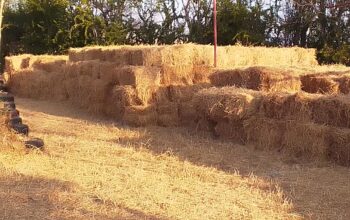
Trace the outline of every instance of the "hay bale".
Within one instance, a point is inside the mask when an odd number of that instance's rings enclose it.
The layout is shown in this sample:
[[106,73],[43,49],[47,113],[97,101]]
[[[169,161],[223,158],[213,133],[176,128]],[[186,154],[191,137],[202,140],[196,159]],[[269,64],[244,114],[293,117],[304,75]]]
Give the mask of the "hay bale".
[[244,69],[219,70],[212,74],[209,78],[214,86],[233,86],[269,92],[276,91],[299,91],[301,88],[301,84],[299,76],[294,73],[290,70],[286,70],[282,69],[267,67],[251,67]]
[[29,67],[29,62],[32,55],[28,54],[24,54],[22,55],[7,57],[5,57],[5,67],[4,71],[10,73],[10,74],[20,70],[25,69]]
[[239,121],[221,121],[216,124],[214,128],[214,135],[218,137],[228,139],[233,142],[236,143],[241,144],[245,144],[246,142],[246,134],[243,125],[243,121],[241,120],[237,120]]
[[309,95],[309,108],[311,113],[312,119],[315,123],[323,124],[331,126],[350,128],[350,100],[348,96],[335,96],[331,95],[325,96],[321,96]]
[[335,79],[334,79],[339,85],[339,91],[343,94],[349,94],[350,92],[350,74],[345,74],[341,76]]
[[136,90],[131,86],[120,86],[116,85],[118,86],[112,86],[112,88],[107,88],[108,92],[105,99],[104,113],[108,115],[109,116],[113,116],[116,120],[121,120],[124,114],[125,110],[126,107],[131,106],[137,105],[141,105],[141,102],[137,96]]
[[142,126],[157,125],[157,115],[155,106],[149,105],[151,106],[130,106],[125,108],[125,111],[123,117],[123,122],[129,125],[134,126]]
[[202,114],[209,119],[217,122],[225,120],[241,120],[249,117],[253,114],[257,113],[261,97],[261,93],[251,90],[244,89],[232,87],[214,88],[204,89],[195,94],[193,101],[196,109],[200,115]]
[[173,102],[167,102],[165,103],[161,103],[157,104],[156,108],[157,116],[158,114],[158,119],[157,123],[158,125],[167,127],[171,126],[175,126],[179,125],[180,121],[178,111],[178,104]]
[[332,160],[341,165],[348,166],[350,166],[350,129],[341,129],[333,128],[328,131],[328,141],[329,145],[327,153],[329,153],[327,155],[330,160]]
[[266,150],[274,150],[298,157],[301,157],[317,159],[327,159],[328,142],[327,141],[328,127],[311,123],[301,123],[297,121],[289,120],[278,120],[261,117],[253,117],[244,121],[244,130],[247,136],[247,143],[253,145],[259,149]]
[[261,115],[268,118],[289,120],[290,119],[302,121],[307,121],[311,120],[312,116],[311,117],[312,111],[309,107],[309,102],[317,97],[313,96],[310,96],[305,93],[266,93],[262,95],[262,96],[259,108],[259,115]]
[[185,125],[193,126],[193,125],[197,124],[198,120],[199,120],[197,112],[193,102],[191,101],[187,101],[189,102],[180,102],[178,106],[178,112],[180,123],[180,124]]
[[[74,48],[69,50],[69,60],[73,62],[86,60],[97,59],[101,61],[109,61],[118,63],[120,65],[126,65],[161,66],[165,65],[176,66],[213,66],[213,57],[207,54],[212,54],[213,48],[209,45],[181,44],[182,45],[158,46],[149,46],[145,45],[129,46],[114,46],[102,47],[98,46],[81,48]],[[218,66],[222,68],[227,68],[247,66],[255,66],[259,65],[270,66],[316,66],[315,49],[293,48],[249,47],[239,46],[226,46],[217,48],[220,55],[218,61]]]
[[316,74],[311,74],[307,75],[301,76],[302,90],[309,93],[333,94],[335,94],[339,93],[339,83],[335,82],[331,77],[328,77],[324,75]]
[[34,62],[32,66],[34,69],[41,70],[47,72],[64,72],[66,63],[66,60],[58,60],[50,62],[45,62],[41,60],[38,60]]
[[118,79],[120,85],[131,85],[135,87],[137,94],[139,98],[143,104],[148,104],[152,98],[153,93],[155,92],[160,84],[160,69],[156,67],[135,67],[131,66],[123,68],[118,71]]
[[172,85],[168,86],[169,98],[170,101],[175,102],[186,102],[190,101],[197,92],[203,89],[211,87],[211,85],[207,84],[196,84],[194,85]]

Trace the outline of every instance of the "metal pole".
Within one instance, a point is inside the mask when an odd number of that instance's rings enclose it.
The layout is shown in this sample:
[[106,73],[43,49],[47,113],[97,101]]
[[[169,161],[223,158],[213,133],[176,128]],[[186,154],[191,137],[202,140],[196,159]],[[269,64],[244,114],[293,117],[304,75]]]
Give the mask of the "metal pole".
[[213,17],[214,15],[214,67],[217,67],[217,13],[216,0],[213,1],[214,12]]

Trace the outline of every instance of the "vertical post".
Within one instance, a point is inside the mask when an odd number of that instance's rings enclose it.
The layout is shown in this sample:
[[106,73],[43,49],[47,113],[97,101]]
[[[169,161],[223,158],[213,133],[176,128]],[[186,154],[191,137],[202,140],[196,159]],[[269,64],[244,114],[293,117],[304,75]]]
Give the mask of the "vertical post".
[[[0,4],[0,57],[2,54],[2,49],[1,51],[2,42],[1,44],[2,40],[2,27],[3,15],[5,0],[0,0],[1,1]],[[0,65],[2,62],[2,58],[0,58]]]
[[214,14],[213,12],[214,19],[213,17],[214,23],[214,67],[217,67],[217,13],[216,0],[213,0]]

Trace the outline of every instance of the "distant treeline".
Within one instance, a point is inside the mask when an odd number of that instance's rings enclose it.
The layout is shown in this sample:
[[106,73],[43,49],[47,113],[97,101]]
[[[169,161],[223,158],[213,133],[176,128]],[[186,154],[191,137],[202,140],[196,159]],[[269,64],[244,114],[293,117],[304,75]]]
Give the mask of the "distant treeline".
[[[175,42],[191,42],[203,44],[213,43],[213,0],[12,0],[7,3],[4,17],[2,50],[3,55],[23,53],[43,54],[41,53],[58,54],[63,53],[70,47],[80,47],[88,45],[131,44],[171,44]],[[343,63],[350,66],[350,4],[345,0],[298,0],[294,1],[274,0],[267,1],[241,0],[217,0],[218,14],[218,44],[223,45],[239,43],[245,45],[288,46],[314,47],[318,49],[318,60],[323,63]]]

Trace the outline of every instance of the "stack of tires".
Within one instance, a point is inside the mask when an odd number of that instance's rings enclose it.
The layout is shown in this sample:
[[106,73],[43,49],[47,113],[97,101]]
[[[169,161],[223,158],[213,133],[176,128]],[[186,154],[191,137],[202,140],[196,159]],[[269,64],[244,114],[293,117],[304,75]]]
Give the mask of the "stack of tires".
[[[16,106],[14,100],[14,96],[8,92],[7,88],[3,79],[0,74],[0,116],[4,116],[5,120],[6,126],[16,133],[21,135],[28,136],[29,132],[29,128],[28,125],[24,124],[23,123],[18,110],[17,111]],[[32,139],[25,141],[25,146],[31,148],[31,147],[40,148],[44,146],[44,144],[42,140],[35,138],[36,139]]]

